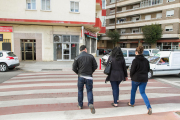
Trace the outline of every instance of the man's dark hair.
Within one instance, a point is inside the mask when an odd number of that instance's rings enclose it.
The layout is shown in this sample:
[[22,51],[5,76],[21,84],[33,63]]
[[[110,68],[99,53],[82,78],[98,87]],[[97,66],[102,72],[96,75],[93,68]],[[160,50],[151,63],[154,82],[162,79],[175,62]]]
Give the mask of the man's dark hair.
[[81,45],[80,47],[80,51],[81,51],[85,50],[86,46],[85,45]]

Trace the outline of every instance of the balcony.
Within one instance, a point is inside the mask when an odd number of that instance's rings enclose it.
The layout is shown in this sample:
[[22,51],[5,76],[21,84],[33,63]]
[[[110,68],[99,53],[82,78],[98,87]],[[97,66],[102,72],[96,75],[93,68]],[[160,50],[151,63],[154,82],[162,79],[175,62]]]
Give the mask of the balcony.
[[[118,11],[118,8],[116,13],[120,13],[127,12],[135,10],[137,10],[150,7],[155,6],[162,4],[163,4],[163,1],[161,0],[159,2],[155,4],[155,3],[150,4],[150,5],[145,3],[143,6],[141,4],[140,7],[134,7],[131,9],[120,11]],[[115,14],[115,8],[111,10],[110,9],[110,14]],[[117,7],[118,7],[118,6],[117,5]]]
[[98,10],[102,10],[102,0],[96,0],[96,9]]
[[102,23],[100,19],[101,18],[96,18],[95,23],[96,24],[92,27],[99,27],[101,30],[102,24]]
[[[116,25],[123,24],[127,24],[132,23],[141,22],[153,20],[159,20],[163,18],[152,18],[148,20],[144,19],[143,19],[131,21],[122,20],[124,21],[117,20],[117,21]],[[115,22],[112,22],[109,24],[110,26],[115,25]]]

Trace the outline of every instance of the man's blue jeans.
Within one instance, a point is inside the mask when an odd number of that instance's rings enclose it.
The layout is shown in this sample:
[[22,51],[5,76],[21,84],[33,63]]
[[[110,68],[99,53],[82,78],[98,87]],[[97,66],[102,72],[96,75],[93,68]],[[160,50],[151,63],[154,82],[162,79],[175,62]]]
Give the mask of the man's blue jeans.
[[89,105],[89,104],[93,104],[93,91],[92,93],[93,85],[93,80],[82,78],[84,77],[78,77],[78,105],[82,107],[83,105],[83,94],[84,84],[86,84],[86,88],[88,101],[88,107]]
[[114,104],[117,104],[117,100],[119,100],[119,85],[121,81],[110,81],[112,87],[112,91],[114,100]]
[[147,107],[147,109],[151,108],[150,102],[149,101],[146,95],[145,90],[147,83],[148,82],[136,82],[132,81],[131,97],[130,104],[133,105],[135,104],[135,97],[138,86],[139,86],[139,90],[142,97]]

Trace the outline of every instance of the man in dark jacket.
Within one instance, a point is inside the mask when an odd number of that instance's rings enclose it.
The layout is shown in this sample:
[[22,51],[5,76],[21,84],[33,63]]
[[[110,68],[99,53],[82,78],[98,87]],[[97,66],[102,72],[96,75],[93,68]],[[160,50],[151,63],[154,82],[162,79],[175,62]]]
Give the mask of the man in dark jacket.
[[88,105],[90,109],[92,114],[95,114],[95,110],[93,104],[93,91],[92,93],[93,85],[93,80],[92,76],[93,72],[98,68],[97,63],[95,59],[92,55],[87,53],[87,49],[85,45],[82,45],[80,48],[81,53],[74,59],[73,67],[73,71],[77,74],[78,74],[78,106],[81,110],[83,107],[83,92],[84,84],[86,84],[87,94],[88,101]]

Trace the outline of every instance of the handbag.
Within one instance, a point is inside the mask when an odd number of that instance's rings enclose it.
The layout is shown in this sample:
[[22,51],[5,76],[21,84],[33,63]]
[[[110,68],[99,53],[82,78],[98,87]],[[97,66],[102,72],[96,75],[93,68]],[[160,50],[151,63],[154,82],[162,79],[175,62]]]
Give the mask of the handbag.
[[111,72],[111,65],[112,61],[110,60],[108,64],[107,62],[107,65],[104,71],[104,74],[109,75]]

